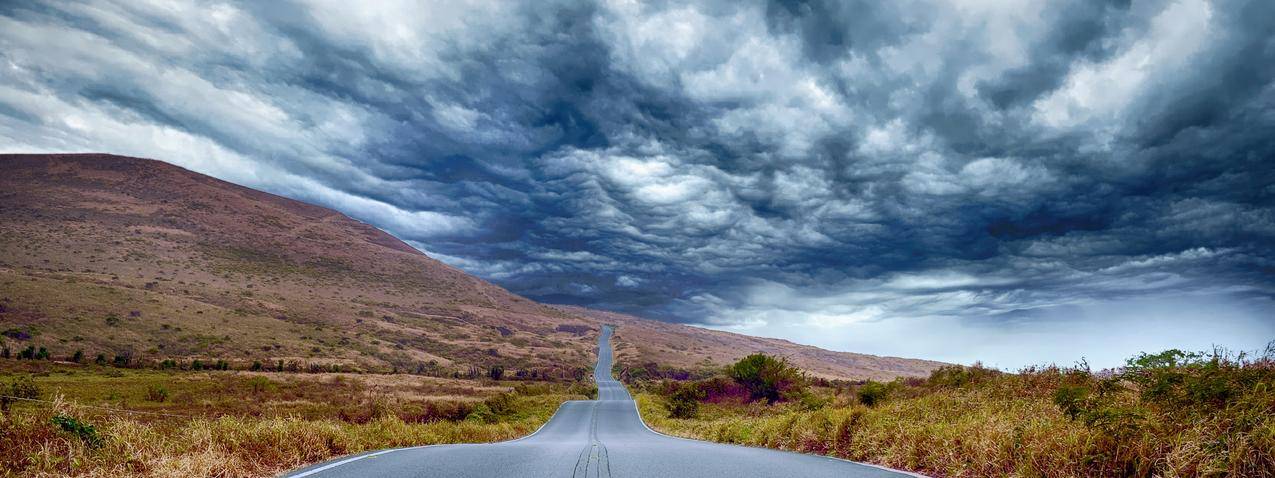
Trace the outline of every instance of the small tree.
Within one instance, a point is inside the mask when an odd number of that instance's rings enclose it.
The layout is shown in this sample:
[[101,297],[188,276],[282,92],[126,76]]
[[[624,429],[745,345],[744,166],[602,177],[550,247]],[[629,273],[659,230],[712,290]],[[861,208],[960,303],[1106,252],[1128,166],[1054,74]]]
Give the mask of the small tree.
[[680,383],[671,393],[665,405],[669,413],[669,418],[687,419],[697,417],[699,403],[705,396],[705,392],[695,383]]
[[747,389],[752,400],[765,398],[768,403],[773,403],[795,392],[799,392],[804,384],[804,376],[801,371],[789,364],[786,359],[773,357],[762,353],[756,353],[743,358],[731,367],[728,371],[728,375]]
[[880,403],[886,399],[890,391],[889,386],[884,383],[869,380],[858,388],[856,395],[860,403],[870,407]]

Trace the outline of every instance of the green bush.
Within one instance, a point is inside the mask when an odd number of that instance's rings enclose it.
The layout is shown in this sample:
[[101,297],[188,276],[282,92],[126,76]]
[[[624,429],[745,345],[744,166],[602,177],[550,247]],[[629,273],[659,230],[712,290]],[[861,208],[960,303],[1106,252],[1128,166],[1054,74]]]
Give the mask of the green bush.
[[969,367],[954,365],[943,366],[932,372],[925,383],[931,387],[944,388],[959,388],[979,383],[1001,373],[998,371],[976,364]]
[[801,391],[804,387],[805,378],[801,371],[789,364],[786,359],[773,357],[762,353],[757,353],[745,357],[729,368],[728,375],[747,389],[752,400],[766,399],[768,403],[773,403]]
[[891,390],[889,385],[884,383],[869,380],[856,389],[856,397],[861,404],[871,407],[883,402],[888,396]]
[[39,399],[41,395],[40,389],[30,376],[24,376],[15,378],[2,388],[0,388],[0,410],[8,411],[10,404],[18,399]]
[[83,440],[85,444],[92,448],[99,448],[103,443],[101,438],[93,426],[68,415],[58,414],[52,418],[53,424],[57,425],[64,431],[72,434]]
[[695,382],[688,383],[679,383],[669,396],[665,406],[669,413],[669,418],[687,419],[697,417],[699,403],[705,396],[705,392],[699,388]]
[[496,416],[485,403],[480,403],[465,417],[465,421],[479,423],[492,423],[496,420]]
[[1077,419],[1086,408],[1086,401],[1090,393],[1090,388],[1080,385],[1064,385],[1055,390],[1053,396],[1053,401],[1065,415],[1072,419]]

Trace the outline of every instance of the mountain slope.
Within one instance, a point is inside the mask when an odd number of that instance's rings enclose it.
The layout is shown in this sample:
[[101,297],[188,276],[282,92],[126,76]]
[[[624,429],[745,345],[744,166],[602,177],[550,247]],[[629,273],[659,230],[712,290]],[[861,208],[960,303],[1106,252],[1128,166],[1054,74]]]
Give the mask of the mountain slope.
[[153,360],[174,357],[200,357],[273,363],[281,360],[375,369],[429,369],[442,374],[499,364],[531,372],[561,374],[590,364],[592,339],[583,333],[556,332],[557,325],[588,325],[560,311],[531,302],[428,257],[387,234],[334,211],[231,184],[158,161],[102,155],[0,156],[4,174],[0,179],[0,287],[6,310],[0,319],[11,340],[47,346],[57,355],[68,355],[75,350]]
[[[107,155],[79,155],[0,155],[0,318],[5,346],[16,349],[31,345],[47,347],[59,359],[82,349],[86,355],[155,362],[166,359],[222,359],[243,364],[254,361],[375,370],[399,370],[442,375],[475,374],[497,365],[526,377],[569,377],[583,373],[591,363],[593,338],[601,321],[619,325],[621,359],[678,366],[726,363],[744,352],[759,350],[789,356],[816,374],[847,379],[922,374],[935,363],[835,353],[770,339],[759,339],[581,309],[540,305],[430,258],[380,230],[327,209],[228,183],[158,161]],[[644,344],[624,342],[628,337],[642,337]]]
[[650,363],[690,370],[721,367],[752,353],[759,352],[784,357],[813,376],[828,378],[889,380],[898,377],[927,376],[931,371],[948,364],[932,361],[831,351],[778,339],[750,336],[714,330],[642,319],[622,314],[568,306],[557,306],[565,311],[618,326],[615,338],[618,362],[627,367],[638,367]]

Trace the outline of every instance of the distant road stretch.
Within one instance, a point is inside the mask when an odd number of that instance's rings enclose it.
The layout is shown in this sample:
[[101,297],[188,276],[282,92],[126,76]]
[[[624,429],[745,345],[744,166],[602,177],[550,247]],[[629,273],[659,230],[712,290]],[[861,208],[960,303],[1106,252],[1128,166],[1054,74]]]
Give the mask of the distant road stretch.
[[654,477],[687,478],[780,477],[893,478],[915,476],[833,458],[675,438],[651,431],[641,420],[633,400],[623,385],[612,378],[611,328],[606,326],[599,339],[599,358],[594,374],[599,390],[599,400],[565,402],[539,431],[521,439],[497,443],[443,445],[385,450],[342,458],[294,471],[284,476],[295,478],[436,477],[598,477]]

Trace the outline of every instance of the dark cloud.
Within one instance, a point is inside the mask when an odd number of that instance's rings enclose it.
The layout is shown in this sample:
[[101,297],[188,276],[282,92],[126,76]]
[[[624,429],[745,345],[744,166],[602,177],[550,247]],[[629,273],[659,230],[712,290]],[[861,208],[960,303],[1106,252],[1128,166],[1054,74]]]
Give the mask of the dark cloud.
[[[1226,317],[1230,325],[1192,335],[1201,342],[1250,347],[1275,334],[1271,318],[1275,231],[1275,115],[1275,41],[1269,26],[1275,7],[1265,1],[1063,1],[1006,5],[1000,2],[537,2],[521,4],[310,4],[303,2],[179,5],[100,1],[0,5],[0,137],[5,151],[93,150],[160,158],[231,180],[334,207],[396,234],[431,254],[536,299],[606,308],[658,318],[783,336],[830,347],[965,361],[982,358],[1009,365],[1097,354],[1095,347],[1150,348],[1173,345],[1182,335],[1162,334],[1035,354],[1004,341],[1038,344],[1089,337],[1109,310],[1124,334],[1157,319],[1167,326],[1197,327],[1204,316]],[[1188,298],[1194,307],[1150,306]]]

